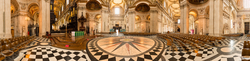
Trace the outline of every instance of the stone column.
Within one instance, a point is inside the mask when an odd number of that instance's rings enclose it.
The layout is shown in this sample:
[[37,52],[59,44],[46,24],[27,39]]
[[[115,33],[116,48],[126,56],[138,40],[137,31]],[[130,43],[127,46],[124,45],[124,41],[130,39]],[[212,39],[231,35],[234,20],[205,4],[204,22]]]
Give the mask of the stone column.
[[50,27],[51,29],[50,22],[50,0],[45,0],[46,8],[45,6],[46,14],[46,32],[49,32],[50,34]]
[[40,37],[44,35],[46,35],[47,30],[49,33],[50,31],[50,17],[47,15],[50,15],[50,5],[48,0],[40,0],[40,3],[39,10],[40,8],[39,12],[40,10],[39,15],[39,35]]
[[146,32],[146,27],[147,23],[146,25],[146,20],[142,20],[141,23],[141,32]]
[[135,11],[129,11],[128,14],[128,20],[129,28],[128,32],[134,32],[135,30]]
[[208,32],[206,32],[207,28],[206,27],[207,23],[205,15],[201,15],[197,16],[200,18],[198,19],[199,23],[198,30],[200,30],[199,33],[202,32],[202,35],[204,35]]
[[94,30],[96,25],[95,18],[96,13],[90,12],[89,11],[89,16],[90,14],[89,19],[86,25],[90,27],[89,28],[90,35],[93,35],[93,30]]
[[0,3],[0,10],[1,8],[0,13],[0,38],[11,38],[11,11],[10,13],[11,1],[9,0],[1,0]]
[[188,1],[183,1],[182,3],[181,1],[181,5],[180,9],[181,7],[180,11],[181,9],[180,23],[180,33],[184,33],[188,34],[189,32],[189,20],[188,15],[189,17],[189,10],[188,12],[189,8],[187,2]]
[[159,32],[158,31],[158,19],[159,21],[158,15],[158,11],[156,10],[150,10],[150,33],[154,32],[155,33]]
[[0,0],[0,38],[3,38],[4,32],[3,33],[4,27],[4,22],[3,24],[4,21],[4,17],[3,19],[4,15],[3,15],[5,10],[4,9],[5,5],[4,7],[4,0]]
[[102,19],[101,24],[101,32],[109,32],[108,24],[109,18],[108,19],[109,14],[108,16],[108,11],[105,11],[108,9],[103,9],[101,16],[101,21]]
[[209,35],[216,36],[218,36],[222,34],[223,28],[223,23],[222,25],[223,21],[223,14],[222,16],[223,12],[223,8],[220,7],[223,7],[223,1],[219,0],[212,0],[210,3],[211,7],[210,5],[210,14],[209,18],[210,16],[209,21]]
[[28,31],[28,23],[27,23],[29,19],[28,18],[30,17],[27,16],[28,12],[23,10],[24,11],[19,11],[18,20],[17,19],[18,24],[17,22],[18,26],[16,31],[18,31],[20,37],[21,36],[26,36]]

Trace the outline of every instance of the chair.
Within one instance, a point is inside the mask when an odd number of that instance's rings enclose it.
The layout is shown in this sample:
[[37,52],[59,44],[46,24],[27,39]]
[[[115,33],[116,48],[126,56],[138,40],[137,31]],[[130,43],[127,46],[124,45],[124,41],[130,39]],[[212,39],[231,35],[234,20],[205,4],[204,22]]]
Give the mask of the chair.
[[250,48],[250,42],[248,41],[244,41],[243,49],[244,48]]
[[[2,54],[0,54],[0,59],[1,61],[5,59],[5,56]],[[0,53],[2,50],[2,46],[0,46]]]
[[250,61],[250,51],[249,53],[250,49],[246,48],[244,49],[242,49],[242,58],[241,56],[242,60],[243,61]]

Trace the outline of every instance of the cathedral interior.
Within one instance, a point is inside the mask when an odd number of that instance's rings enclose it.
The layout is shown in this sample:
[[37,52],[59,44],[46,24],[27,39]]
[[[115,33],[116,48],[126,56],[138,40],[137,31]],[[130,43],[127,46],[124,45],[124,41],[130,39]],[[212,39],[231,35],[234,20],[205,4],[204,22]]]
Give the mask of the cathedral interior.
[[250,61],[250,0],[0,0],[0,61]]

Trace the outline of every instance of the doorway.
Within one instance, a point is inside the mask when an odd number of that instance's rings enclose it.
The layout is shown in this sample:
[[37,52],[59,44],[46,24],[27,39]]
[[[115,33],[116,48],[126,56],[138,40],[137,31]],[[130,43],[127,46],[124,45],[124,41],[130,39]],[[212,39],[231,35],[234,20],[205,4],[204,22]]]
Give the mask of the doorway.
[[245,22],[245,34],[248,34],[249,32],[249,22]]

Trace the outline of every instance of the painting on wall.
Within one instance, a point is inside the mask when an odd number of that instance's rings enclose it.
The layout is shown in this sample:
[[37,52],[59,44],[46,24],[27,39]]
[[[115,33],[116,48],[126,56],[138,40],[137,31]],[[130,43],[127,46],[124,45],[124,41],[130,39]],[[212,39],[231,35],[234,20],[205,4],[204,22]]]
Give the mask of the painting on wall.
[[137,6],[135,9],[135,11],[140,12],[147,12],[151,9],[150,8],[147,4],[143,3],[142,3],[138,5]]
[[191,3],[194,4],[202,4],[207,2],[209,0],[187,0]]
[[102,7],[99,2],[95,0],[90,0],[92,1],[87,2],[86,6],[88,10],[95,10],[93,11],[97,10],[100,10]]

